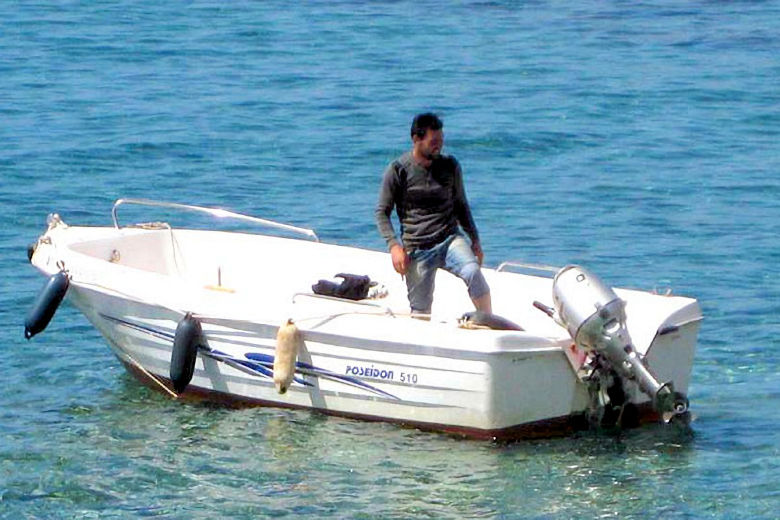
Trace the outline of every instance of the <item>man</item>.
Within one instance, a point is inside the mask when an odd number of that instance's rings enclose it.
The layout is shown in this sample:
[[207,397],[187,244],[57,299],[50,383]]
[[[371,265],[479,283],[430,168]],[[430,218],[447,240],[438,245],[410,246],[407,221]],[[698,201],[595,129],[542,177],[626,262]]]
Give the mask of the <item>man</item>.
[[[436,269],[441,267],[461,278],[467,285],[469,294],[477,310],[491,313],[491,301],[489,288],[480,269],[483,257],[477,230],[466,198],[460,165],[455,158],[440,154],[444,141],[441,121],[435,114],[426,113],[415,116],[411,128],[412,150],[403,154],[389,165],[384,173],[375,215],[380,234],[386,240],[395,270],[406,278],[409,301],[413,315],[430,315],[432,304]],[[401,227],[400,243],[395,233],[390,217],[393,207],[398,215]]]

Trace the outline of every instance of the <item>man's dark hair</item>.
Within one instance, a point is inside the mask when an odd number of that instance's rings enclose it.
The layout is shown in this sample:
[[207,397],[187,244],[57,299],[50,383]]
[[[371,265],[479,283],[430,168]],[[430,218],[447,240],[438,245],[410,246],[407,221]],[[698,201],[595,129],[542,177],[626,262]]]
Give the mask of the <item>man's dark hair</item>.
[[422,113],[414,117],[411,128],[411,137],[418,136],[420,139],[424,137],[428,129],[435,130],[439,130],[443,128],[443,124],[440,118],[435,113]]

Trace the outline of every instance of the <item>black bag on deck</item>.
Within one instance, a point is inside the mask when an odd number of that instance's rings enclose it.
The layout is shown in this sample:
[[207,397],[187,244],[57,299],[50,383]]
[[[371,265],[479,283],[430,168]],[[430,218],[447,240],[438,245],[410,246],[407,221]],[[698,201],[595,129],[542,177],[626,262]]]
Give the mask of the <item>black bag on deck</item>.
[[368,276],[343,273],[336,274],[336,277],[344,279],[339,283],[327,280],[319,280],[317,284],[313,285],[312,289],[315,294],[338,297],[353,300],[360,300],[366,298],[368,294],[371,281]]

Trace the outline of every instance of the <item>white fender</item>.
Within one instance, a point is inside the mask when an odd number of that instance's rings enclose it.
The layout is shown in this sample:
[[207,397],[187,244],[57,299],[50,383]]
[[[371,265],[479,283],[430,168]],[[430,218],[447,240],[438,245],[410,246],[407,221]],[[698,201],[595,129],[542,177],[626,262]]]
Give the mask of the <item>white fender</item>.
[[277,335],[277,340],[273,368],[273,378],[278,394],[284,394],[287,390],[292,382],[295,371],[295,365],[298,353],[303,345],[303,338],[301,333],[290,318],[286,323],[279,328]]

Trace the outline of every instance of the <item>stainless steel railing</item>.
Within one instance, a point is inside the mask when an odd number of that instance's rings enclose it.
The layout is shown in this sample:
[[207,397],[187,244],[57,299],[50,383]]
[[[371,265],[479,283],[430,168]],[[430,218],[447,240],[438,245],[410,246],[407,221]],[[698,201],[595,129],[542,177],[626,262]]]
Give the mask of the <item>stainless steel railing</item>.
[[124,204],[132,204],[185,210],[205,213],[217,218],[229,218],[246,221],[304,235],[319,243],[319,238],[313,230],[294,226],[273,221],[241,214],[218,208],[214,208],[145,199],[121,198],[116,200],[112,208],[112,220],[116,229],[120,228],[118,217],[118,207]]
[[530,270],[556,273],[561,269],[557,267],[540,264],[523,263],[512,261],[503,261],[495,270],[499,272],[506,271],[510,267],[525,269]]

